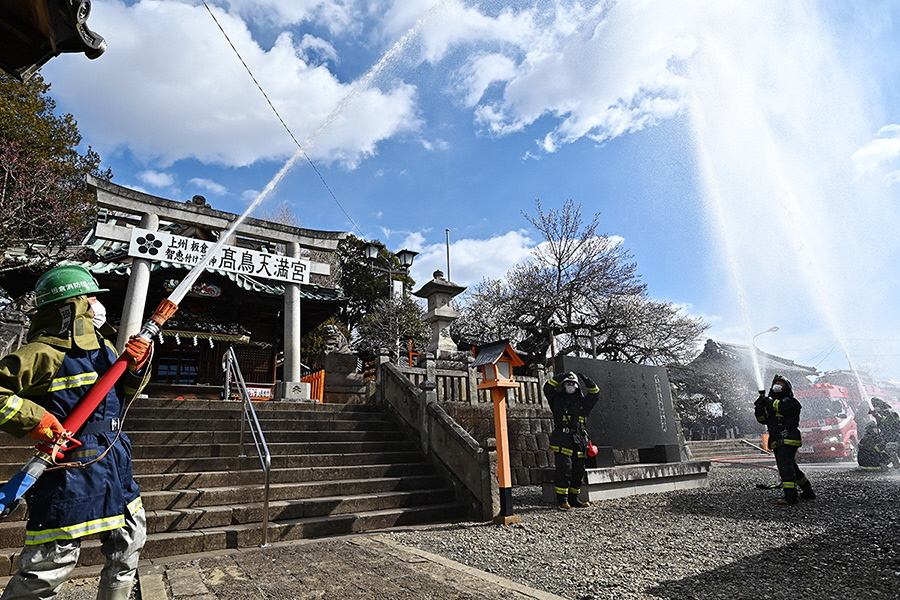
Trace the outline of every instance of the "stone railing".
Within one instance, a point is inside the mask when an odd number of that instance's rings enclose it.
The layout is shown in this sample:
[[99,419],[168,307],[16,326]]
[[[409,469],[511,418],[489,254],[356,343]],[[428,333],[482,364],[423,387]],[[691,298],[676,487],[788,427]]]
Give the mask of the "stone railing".
[[378,368],[376,385],[372,386],[372,400],[388,408],[397,415],[400,421],[411,434],[420,441],[421,449],[452,483],[458,497],[466,503],[471,516],[483,520],[491,520],[499,511],[499,489],[495,474],[496,468],[496,449],[490,443],[480,444],[442,408],[437,399],[433,361],[429,361],[431,368],[421,370],[426,373],[421,383],[415,385],[406,374],[389,362],[381,363]]
[[[433,358],[426,356],[424,361],[425,367],[390,366],[394,377],[403,381],[410,394],[416,395],[424,391],[428,393],[428,398],[434,398],[435,409],[439,409],[440,419],[449,419],[453,426],[447,424],[445,428],[455,431],[460,430],[478,447],[491,449],[495,447],[493,413],[493,405],[487,390],[478,390],[477,386],[481,381],[481,374],[474,369],[463,371],[437,369]],[[549,435],[553,427],[552,416],[541,391],[545,380],[540,371],[536,377],[515,377],[520,387],[507,392],[507,422],[510,444],[511,473],[513,486],[537,485],[543,482],[543,470],[553,465],[553,457],[549,450]],[[424,426],[422,408],[412,404],[404,409],[407,413],[403,420],[409,423],[417,423],[416,434],[421,440],[424,428],[426,440],[432,431]],[[403,393],[398,384],[380,376],[378,384],[370,387],[371,393],[388,399]],[[492,484],[497,491],[496,477],[491,469]],[[381,365],[387,364],[388,359],[386,355],[380,358]],[[442,457],[443,462],[453,462]]]
[[[476,387],[481,383],[482,377],[479,369],[468,369],[464,371],[435,369],[435,388],[438,402],[463,402],[475,405],[491,402],[490,390],[480,390]],[[507,401],[509,405],[546,405],[546,401],[543,397],[542,389],[546,379],[542,372],[537,376],[515,376],[515,381],[519,383],[519,387],[510,389],[507,393]],[[426,368],[416,367],[398,367],[398,370],[408,377],[416,386],[427,380]]]

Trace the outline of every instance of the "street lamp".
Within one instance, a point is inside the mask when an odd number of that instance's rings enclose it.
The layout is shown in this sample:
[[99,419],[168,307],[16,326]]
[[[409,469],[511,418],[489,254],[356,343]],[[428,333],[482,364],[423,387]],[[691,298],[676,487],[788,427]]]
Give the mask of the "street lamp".
[[396,255],[402,267],[407,271],[412,265],[415,257],[419,253],[406,249],[404,249],[399,251]]
[[775,332],[779,330],[779,326],[774,326],[762,332],[755,334],[752,339],[752,343],[755,343],[755,338],[766,333],[770,333]]
[[[385,250],[385,245],[374,242],[366,242],[364,248],[364,254],[368,262],[371,269],[386,273],[388,274],[388,281],[392,288],[393,275],[408,275],[409,270],[413,264],[417,252],[406,249],[401,250],[395,254],[401,268],[398,270],[380,267],[374,264],[375,260],[381,255],[382,250]],[[405,292],[405,281],[403,287]]]

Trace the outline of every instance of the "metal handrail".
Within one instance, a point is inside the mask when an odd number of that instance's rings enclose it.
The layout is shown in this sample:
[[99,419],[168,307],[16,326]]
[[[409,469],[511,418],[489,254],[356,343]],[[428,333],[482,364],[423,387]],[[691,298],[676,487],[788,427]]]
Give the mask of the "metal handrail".
[[271,455],[246,386],[245,381],[238,365],[234,350],[230,346],[225,355],[225,392],[226,398],[230,397],[231,383],[233,379],[241,397],[243,406],[240,437],[240,458],[246,457],[244,450],[244,441],[245,423],[249,423],[253,440],[265,474],[265,488],[263,514],[263,534],[262,547],[268,546],[268,531],[271,473]]

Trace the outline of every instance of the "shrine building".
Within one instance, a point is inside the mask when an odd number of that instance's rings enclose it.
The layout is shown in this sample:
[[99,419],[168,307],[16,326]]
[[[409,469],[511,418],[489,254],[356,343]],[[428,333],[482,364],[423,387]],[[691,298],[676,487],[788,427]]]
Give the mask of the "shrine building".
[[[348,235],[343,232],[310,230],[248,217],[219,251],[188,292],[155,341],[153,373],[147,392],[181,395],[185,397],[214,397],[224,390],[223,356],[232,346],[252,397],[307,400],[308,392],[300,382],[304,366],[300,361],[300,338],[340,311],[346,302],[339,289],[338,244]],[[135,334],[159,303],[165,299],[237,219],[237,215],[212,209],[201,195],[183,203],[146,194],[89,176],[87,183],[96,196],[98,215],[96,225],[82,246],[71,250],[49,264],[79,264],[88,269],[108,292],[101,295],[110,323],[120,328],[116,346],[121,351],[128,336]],[[24,252],[7,251],[3,261],[14,268],[0,274],[0,284],[13,300],[31,291],[38,277],[49,268],[46,261],[38,263]]]

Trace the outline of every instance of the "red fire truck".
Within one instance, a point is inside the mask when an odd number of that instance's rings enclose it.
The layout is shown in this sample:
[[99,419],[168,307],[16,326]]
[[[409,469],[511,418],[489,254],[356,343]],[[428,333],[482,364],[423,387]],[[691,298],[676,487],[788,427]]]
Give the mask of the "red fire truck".
[[809,388],[795,391],[794,395],[802,405],[800,428],[803,444],[798,453],[798,459],[811,460],[855,460],[857,452],[858,432],[849,390],[845,387],[826,383],[818,383]]

